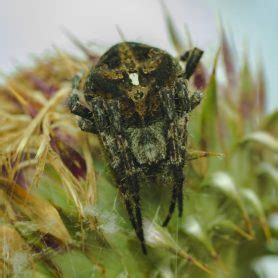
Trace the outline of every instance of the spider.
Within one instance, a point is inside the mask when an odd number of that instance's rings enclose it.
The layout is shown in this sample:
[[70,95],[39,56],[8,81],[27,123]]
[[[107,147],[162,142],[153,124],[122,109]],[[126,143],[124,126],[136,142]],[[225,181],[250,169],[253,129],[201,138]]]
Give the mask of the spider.
[[[121,194],[132,225],[141,244],[143,253],[147,254],[143,228],[140,200],[140,182],[143,177],[148,177],[150,173],[154,176],[160,168],[167,170],[173,182],[172,187],[172,195],[167,216],[162,225],[167,227],[177,204],[179,218],[183,212],[183,184],[185,179],[183,171],[187,154],[186,145],[188,114],[201,102],[201,93],[197,92],[191,93],[188,88],[188,80],[194,72],[203,53],[200,49],[194,48],[178,58],[173,57],[165,51],[148,45],[135,42],[122,42],[113,46],[101,56],[96,66],[92,68],[86,78],[83,88],[81,88],[82,75],[76,75],[73,80],[72,93],[69,99],[69,108],[72,113],[81,117],[79,124],[81,130],[97,134],[103,145],[118,188]],[[80,100],[80,94],[84,94],[86,103],[82,104]],[[186,62],[185,70],[181,65],[179,60]]]

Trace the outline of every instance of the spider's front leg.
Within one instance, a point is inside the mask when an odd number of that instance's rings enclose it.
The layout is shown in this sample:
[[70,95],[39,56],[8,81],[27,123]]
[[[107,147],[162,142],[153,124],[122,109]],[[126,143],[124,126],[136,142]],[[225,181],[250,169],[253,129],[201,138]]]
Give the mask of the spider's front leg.
[[185,52],[180,58],[181,61],[186,62],[185,72],[184,73],[184,77],[185,79],[189,79],[195,71],[200,60],[203,54],[203,51],[195,47],[191,50]]
[[[167,102],[171,102],[172,103],[167,105],[172,105],[167,108],[168,113],[174,113],[175,108],[177,111],[175,112],[179,114],[176,115],[183,115],[186,113],[190,113],[195,107],[199,105],[202,99],[202,93],[197,91],[192,93],[190,92],[188,88],[188,81],[180,77],[175,84],[175,88],[173,92],[174,93],[169,93],[168,99]],[[176,100],[178,100],[179,105],[175,105]],[[172,108],[174,112],[170,112]],[[164,107],[167,104],[165,103]],[[164,109],[166,112],[165,108]]]
[[84,105],[80,102],[80,98],[81,90],[80,86],[81,84],[82,74],[80,73],[73,78],[72,83],[72,91],[68,101],[68,106],[71,112],[76,115],[80,116],[81,118],[78,123],[82,131],[91,132],[91,133],[95,133],[97,132],[96,127],[93,121],[92,114],[91,110]]
[[81,117],[87,119],[91,118],[92,114],[90,110],[80,102],[80,97],[79,97],[81,93],[80,91],[80,87],[82,76],[82,74],[79,74],[75,76],[72,81],[72,91],[68,102],[68,106],[70,110],[72,113]]
[[[195,71],[203,54],[203,51],[196,47],[191,50],[185,52],[180,58],[180,60],[186,63],[185,70],[183,76],[184,80],[189,80]],[[200,104],[202,98],[202,94],[199,92],[193,92],[193,93],[190,97],[189,101],[189,105],[187,109],[187,112],[191,112],[194,108]],[[178,86],[186,86],[186,83],[185,85],[183,80]],[[182,96],[178,98],[181,99],[186,99],[186,97]],[[188,91],[187,88],[184,91],[183,88],[180,92]]]
[[127,141],[122,135],[122,119],[120,113],[120,105],[118,100],[109,100],[107,101],[101,98],[97,98],[92,101],[92,110],[93,116],[98,132],[108,156],[110,165],[114,173],[120,191],[123,197],[128,214],[133,227],[141,243],[142,250],[145,255],[147,252],[144,237],[141,211],[139,190],[140,190],[138,179],[138,172],[135,168],[133,157],[131,155]]

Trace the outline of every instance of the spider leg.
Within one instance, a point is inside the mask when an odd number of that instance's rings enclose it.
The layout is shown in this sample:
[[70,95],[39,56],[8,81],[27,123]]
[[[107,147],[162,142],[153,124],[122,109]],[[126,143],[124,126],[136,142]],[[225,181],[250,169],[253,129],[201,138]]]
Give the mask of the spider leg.
[[188,113],[195,109],[195,107],[199,105],[202,99],[202,93],[197,91],[198,92],[195,92],[191,93],[188,87],[188,83],[187,80],[181,79],[179,79],[176,83],[175,94],[170,94],[168,98],[168,103],[172,101],[177,103],[176,99],[177,101],[178,99],[178,104],[174,104],[166,110],[168,111],[174,109],[171,113],[172,115],[176,110],[177,115],[182,116],[183,116],[185,112]]
[[[132,175],[126,178],[125,187],[126,188],[128,188],[128,195],[127,193],[128,198],[125,200],[127,200],[131,203],[131,199],[133,202],[134,211],[133,213],[133,208],[127,208],[130,217],[130,220],[132,224],[137,236],[140,241],[142,250],[144,254],[147,254],[147,250],[145,244],[144,233],[143,228],[142,217],[139,190],[140,192],[140,189],[138,181],[137,174]],[[135,214],[135,219],[134,217]]]
[[86,132],[95,133],[95,127],[94,123],[90,120],[83,118],[81,118],[78,122],[78,124],[81,130]]
[[119,102],[118,100],[110,100],[106,101],[100,98],[97,98],[92,101],[93,114],[93,118],[96,124],[97,129],[108,156],[111,168],[115,174],[117,183],[124,200],[127,211],[132,225],[141,244],[142,250],[144,254],[147,254],[145,243],[143,228],[140,202],[139,189],[140,189],[136,170],[133,159],[130,154],[128,144],[126,140],[122,135],[122,127]]
[[160,97],[164,111],[168,119],[169,126],[167,131],[168,149],[168,160],[171,167],[171,172],[173,179],[173,183],[172,196],[167,216],[162,225],[166,227],[170,220],[175,209],[176,203],[178,204],[179,217],[181,217],[183,212],[183,187],[184,179],[183,167],[185,163],[185,159],[186,151],[185,147],[186,139],[186,134],[187,114],[190,110],[190,102],[188,96],[188,91],[186,86],[183,80],[179,80],[176,85],[175,90],[171,90],[167,89],[160,92]]
[[[136,233],[141,243],[141,247],[144,254],[147,254],[147,250],[145,244],[144,234],[143,227],[141,210],[140,199],[140,188],[138,180],[138,173],[136,172],[133,160],[128,151],[128,145],[125,139],[121,136],[117,139],[119,139],[119,148],[121,151],[121,160],[122,164],[120,168],[124,169],[124,174],[122,175],[126,177],[126,182],[124,183],[125,187],[132,198],[134,203],[134,207],[136,219],[135,225],[133,224]],[[115,169],[115,173],[118,173],[117,169]],[[132,216],[133,218],[133,211]]]
[[[178,206],[178,214],[180,218],[183,213],[183,185],[185,177],[183,172],[183,168],[185,163],[185,137],[186,119],[181,118],[177,120],[180,122],[174,122],[170,124],[170,128],[168,132],[168,140],[170,141],[169,146],[169,161],[171,166],[171,170],[173,179],[173,186],[172,197],[169,208],[168,214],[164,222],[163,221],[163,226],[167,226],[171,218],[175,208],[176,202]],[[179,126],[182,122],[183,126]]]
[[143,228],[142,217],[140,201],[140,194],[139,190],[140,190],[138,182],[135,183],[136,187],[133,194],[133,197],[135,205],[135,211],[137,223],[137,235],[141,243],[141,247],[144,254],[147,254],[147,250],[145,244],[144,233]]
[[187,152],[187,159],[188,161],[193,160],[195,160],[206,157],[213,157],[211,156],[218,157],[223,157],[224,155],[224,153],[215,152],[211,152],[196,150],[191,150]]
[[181,61],[182,61],[186,62],[186,66],[184,74],[185,79],[189,79],[191,77],[195,70],[203,54],[203,51],[197,48],[193,48],[192,50],[187,51],[180,57]]
[[119,189],[124,200],[125,206],[129,216],[130,221],[135,231],[137,231],[137,226],[135,217],[133,211],[133,206],[131,201],[130,198],[129,194],[127,192],[126,186],[123,186],[121,182],[118,182],[119,188]]
[[181,167],[177,167],[173,170],[174,174],[174,178],[176,181],[177,185],[177,189],[178,207],[178,216],[181,217],[182,217],[183,211],[183,191],[184,175],[183,171]]
[[72,92],[69,98],[68,105],[69,108],[72,113],[81,117],[87,119],[91,118],[92,114],[92,112],[86,107],[82,104],[81,104],[79,96],[80,94],[80,85],[82,77],[82,75],[80,74],[74,77],[72,81]]
[[167,226],[170,220],[175,209],[177,198],[177,187],[175,183],[172,189],[172,195],[169,208],[168,211],[168,213],[162,225],[163,227]]
[[190,102],[190,109],[189,113],[190,112],[196,108],[194,107],[196,107],[201,103],[202,97],[202,93],[198,92],[194,92],[191,96],[189,100]]

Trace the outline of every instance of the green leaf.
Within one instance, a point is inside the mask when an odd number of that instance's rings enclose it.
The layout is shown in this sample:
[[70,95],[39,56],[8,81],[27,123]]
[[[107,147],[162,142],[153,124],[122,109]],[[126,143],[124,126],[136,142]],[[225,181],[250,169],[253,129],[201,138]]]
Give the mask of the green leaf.
[[264,211],[264,209],[260,200],[256,193],[251,189],[245,189],[241,190],[241,193],[245,199],[251,203],[255,210],[258,216],[263,230],[267,239],[269,240],[271,237],[270,231],[268,225]]
[[211,178],[209,182],[208,180],[208,184],[221,192],[236,203],[238,207],[241,212],[246,225],[250,236],[253,236],[253,232],[249,217],[246,210],[245,205],[245,204],[238,188],[239,186],[236,185],[233,178],[227,173],[223,172],[214,172],[211,176]]
[[202,149],[209,149],[209,151],[217,151],[218,147],[217,146],[217,116],[218,112],[217,101],[217,88],[216,71],[219,54],[219,50],[215,57],[214,62],[213,69],[208,86],[204,93],[202,104],[201,119],[201,143]]
[[266,162],[263,162],[259,164],[258,170],[258,174],[261,175],[266,175],[272,178],[273,181],[276,186],[277,184],[277,189],[278,187],[278,172],[276,167],[270,163]]
[[218,255],[217,254],[210,239],[206,233],[204,229],[201,225],[199,221],[193,216],[187,216],[185,224],[183,225],[183,229],[186,233],[186,234],[202,243],[206,249],[210,252],[211,256],[215,257]]
[[61,209],[65,215],[70,216],[72,216],[78,218],[78,213],[75,207],[74,203],[68,194],[60,184],[60,183],[59,179],[56,180],[52,179],[45,175],[41,180],[38,186],[39,187],[33,187],[31,191],[37,194],[50,202],[57,208]]
[[263,119],[262,124],[262,128],[270,133],[275,134],[277,137],[278,135],[278,108],[271,113],[269,114]]
[[249,63],[248,56],[244,54],[243,64],[240,75],[239,104],[239,110],[241,122],[241,125],[246,132],[248,132],[252,130],[256,124],[258,112],[257,105],[257,93],[253,81],[252,74]]
[[182,43],[182,40],[181,40],[175,25],[171,16],[163,0],[161,0],[161,3],[164,14],[165,19],[166,23],[167,31],[168,29],[168,34],[173,45],[178,54],[183,54],[185,47],[184,43]]
[[58,254],[55,256],[51,258],[52,262],[57,266],[60,271],[62,275],[62,277],[73,278],[77,278],[97,277],[101,277],[99,272],[97,268],[89,259],[85,254],[79,251],[69,251],[67,252],[62,254]]
[[254,143],[262,145],[267,148],[275,152],[278,152],[278,141],[273,136],[266,132],[261,131],[257,131],[249,134],[241,141],[241,144],[252,143]]
[[236,82],[236,69],[234,56],[233,49],[232,49],[227,37],[227,35],[225,31],[223,26],[221,26],[221,47],[224,64],[226,75],[228,82],[228,86],[230,86],[234,87]]

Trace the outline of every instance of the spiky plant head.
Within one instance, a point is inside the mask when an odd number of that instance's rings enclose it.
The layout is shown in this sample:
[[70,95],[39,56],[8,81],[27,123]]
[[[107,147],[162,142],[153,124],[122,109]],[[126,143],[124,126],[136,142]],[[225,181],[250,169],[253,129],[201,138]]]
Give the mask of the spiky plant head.
[[[192,115],[189,124],[189,146],[193,151],[185,169],[187,177],[184,206],[185,216],[179,220],[176,216],[167,229],[161,227],[162,217],[165,213],[169,189],[163,185],[163,176],[159,187],[143,188],[144,227],[150,252],[148,256],[143,255],[122,204],[97,137],[80,131],[75,119],[69,112],[66,104],[71,88],[71,79],[79,70],[88,71],[100,57],[78,42],[87,56],[83,60],[58,49],[52,54],[35,59],[32,68],[18,68],[16,73],[5,77],[5,83],[0,90],[0,144],[1,148],[0,207],[1,218],[0,229],[0,263],[1,275],[16,275],[52,277],[60,276],[67,277],[171,277],[175,275],[182,277],[221,277],[225,274],[231,277],[251,277],[256,258],[277,252],[277,225],[270,226],[269,219],[277,218],[277,150],[277,110],[268,115],[265,109],[266,96],[263,67],[255,75],[251,72],[247,55],[243,59],[242,67],[237,65],[224,30],[221,35],[220,49],[215,55],[213,66],[201,64],[191,80],[191,86],[204,91],[204,102]],[[178,51],[184,48],[177,37],[172,22],[168,19],[169,32]],[[226,81],[219,83],[216,72],[220,68],[225,69]],[[203,151],[203,159],[192,160],[200,155],[200,151],[194,156],[194,150]]]

